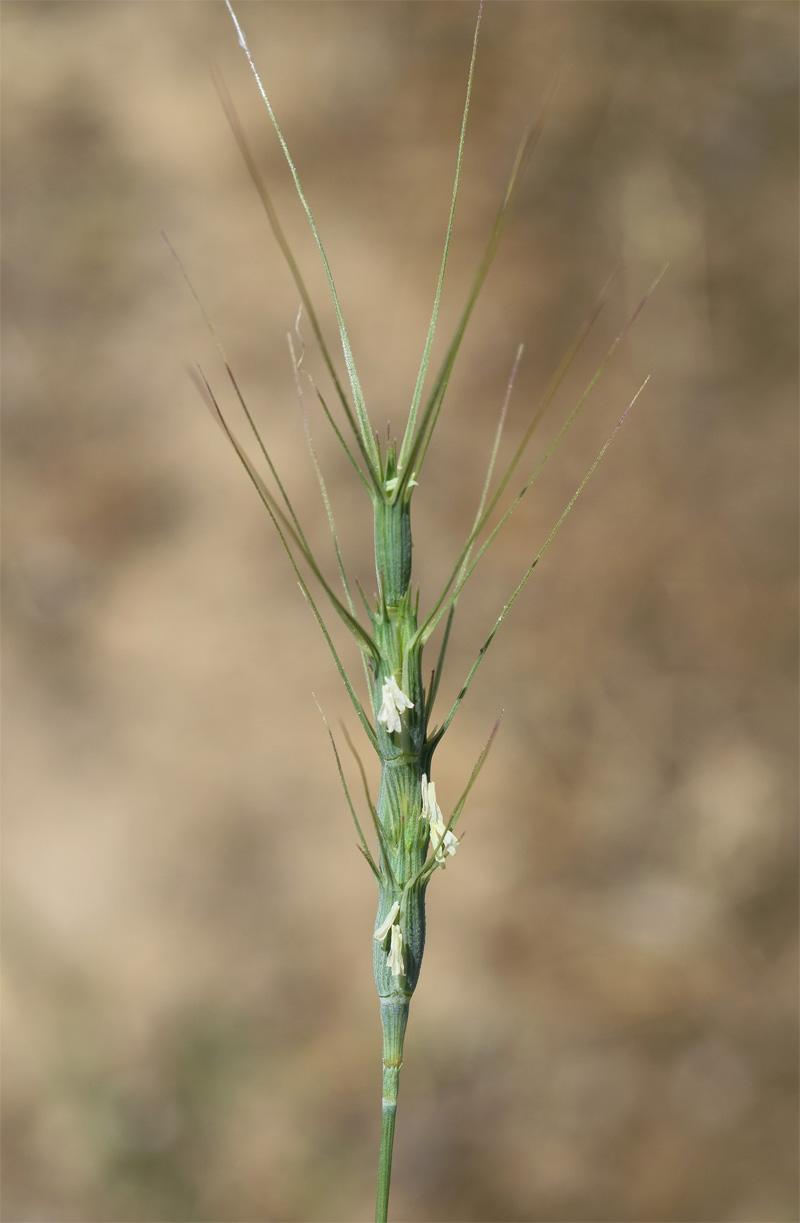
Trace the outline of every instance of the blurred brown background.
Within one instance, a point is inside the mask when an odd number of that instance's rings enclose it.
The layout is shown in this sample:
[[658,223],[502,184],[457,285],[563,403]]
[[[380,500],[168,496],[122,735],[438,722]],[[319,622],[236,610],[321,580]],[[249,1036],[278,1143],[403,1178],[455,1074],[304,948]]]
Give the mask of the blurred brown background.
[[[515,348],[527,345],[509,416],[506,455],[609,272],[620,267],[609,303],[529,452],[530,471],[664,260],[671,268],[562,447],[464,594],[441,708],[453,697],[498,612],[642,379],[652,381],[495,641],[436,762],[440,797],[453,802],[501,708],[503,729],[465,814],[463,850],[429,891],[429,947],[409,1026],[396,1147],[393,1211],[395,1220],[684,1220],[771,1223],[796,1219],[796,778],[797,6],[779,3],[492,3],[486,8],[438,355],[457,316],[521,135],[560,66],[562,83],[468,339],[415,500],[416,569],[428,607],[470,523]],[[331,720],[356,721],[265,514],[184,372],[198,360],[235,414],[215,349],[159,233],[166,230],[202,295],[330,573],[335,572],[286,352],[298,302],[224,119],[210,73],[214,65],[229,83],[326,322],[332,318],[308,229],[222,3],[4,2],[5,795],[5,1220],[108,1221],[356,1220],[371,1217],[378,1142],[380,1036],[370,965],[375,886],[359,855],[312,689]],[[326,242],[375,426],[401,429],[420,357],[444,234],[475,7],[464,3],[333,3],[241,3],[241,14]],[[373,590],[366,500],[309,400],[311,420],[350,568]]]

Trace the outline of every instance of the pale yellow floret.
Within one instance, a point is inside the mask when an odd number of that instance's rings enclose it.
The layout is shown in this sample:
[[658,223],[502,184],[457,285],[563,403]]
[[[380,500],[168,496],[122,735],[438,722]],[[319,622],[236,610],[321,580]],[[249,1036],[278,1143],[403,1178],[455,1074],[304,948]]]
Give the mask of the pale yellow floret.
[[453,832],[447,829],[443,822],[431,822],[431,843],[438,864],[445,868],[445,855],[454,856],[460,842]]
[[[394,491],[398,484],[401,476],[399,474],[384,482],[385,490],[390,493]],[[411,478],[409,479],[407,487],[410,489],[419,485],[415,478],[415,473],[412,472]]]
[[389,676],[382,686],[382,701],[381,708],[378,714],[378,721],[384,725],[389,733],[397,733],[401,731],[402,727],[400,715],[404,710],[413,708],[414,704],[402,691],[393,676]]
[[391,925],[391,944],[390,951],[387,961],[387,966],[391,969],[393,976],[397,977],[405,974],[405,969],[402,951],[403,945],[403,940],[402,933],[397,925]]
[[432,850],[439,865],[445,867],[445,855],[454,856],[460,841],[451,830],[447,829],[441,810],[436,800],[435,783],[428,781],[424,773],[421,780],[422,804],[422,817],[429,820]]
[[373,937],[378,941],[382,941],[386,936],[393,924],[399,912],[399,904],[396,900],[391,907],[384,920],[376,930]]
[[442,813],[436,801],[436,794],[435,783],[428,781],[426,774],[423,774],[421,780],[422,808],[421,817],[433,821],[442,821]]

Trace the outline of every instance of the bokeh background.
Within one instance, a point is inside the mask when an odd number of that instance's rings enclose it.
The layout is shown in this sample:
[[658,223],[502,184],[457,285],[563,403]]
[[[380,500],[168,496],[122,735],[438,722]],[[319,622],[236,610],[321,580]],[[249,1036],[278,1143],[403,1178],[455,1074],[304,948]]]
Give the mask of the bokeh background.
[[[718,1221],[772,1223],[797,1219],[796,588],[798,7],[784,3],[487,3],[438,353],[457,317],[522,133],[558,73],[560,86],[467,342],[415,499],[416,571],[428,607],[470,525],[514,352],[525,343],[502,454],[509,453],[606,277],[618,269],[607,305],[530,449],[530,471],[665,259],[671,267],[573,429],[467,588],[456,624],[441,709],[452,699],[495,617],[645,375],[651,382],[494,643],[436,760],[439,796],[453,802],[501,709],[503,728],[463,818],[463,849],[429,891],[429,946],[409,1028],[396,1145],[393,1210],[396,1220]],[[232,92],[335,346],[324,281],[283,161],[221,2],[4,2],[3,27],[5,542],[4,1220],[159,1223],[353,1220],[371,1217],[378,1139],[381,1040],[370,966],[375,884],[360,857],[312,690],[330,718],[358,729],[330,660],[258,499],[185,374],[198,361],[237,418],[216,349],[160,235],[167,232],[203,299],[329,573],[336,573],[286,349],[299,303],[224,118],[211,74],[219,70]],[[243,3],[241,14],[326,242],[375,427],[401,429],[431,308],[449,198],[475,8],[464,3]],[[373,589],[366,501],[309,396],[308,414],[351,572]],[[327,386],[310,341],[304,363]]]

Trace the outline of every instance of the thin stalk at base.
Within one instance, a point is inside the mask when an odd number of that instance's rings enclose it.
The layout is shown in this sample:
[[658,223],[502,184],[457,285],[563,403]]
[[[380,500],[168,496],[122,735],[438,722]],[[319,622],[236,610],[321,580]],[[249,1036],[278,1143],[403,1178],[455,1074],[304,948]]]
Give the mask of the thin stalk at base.
[[381,999],[381,1019],[383,1031],[383,1078],[381,1139],[375,1219],[377,1223],[387,1223],[389,1194],[400,1069],[402,1064],[402,1054],[410,1000],[408,994]]
[[375,1220],[379,1223],[387,1223],[389,1194],[399,1079],[399,1066],[384,1066],[383,1076],[382,1124]]

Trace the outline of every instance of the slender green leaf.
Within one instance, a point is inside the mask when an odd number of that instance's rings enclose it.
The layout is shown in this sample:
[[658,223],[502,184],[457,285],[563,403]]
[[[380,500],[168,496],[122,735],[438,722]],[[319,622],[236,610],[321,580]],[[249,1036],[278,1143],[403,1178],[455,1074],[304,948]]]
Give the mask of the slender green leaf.
[[[350,614],[354,621],[357,621],[355,608],[342,557],[332,509],[323,475],[316,454],[306,412],[300,376],[299,362],[295,354],[291,336],[287,336],[294,371],[296,387],[307,443],[319,485],[334,546],[340,576],[345,593]],[[366,657],[362,651],[361,658],[368,691],[370,683]]]
[[[310,557],[311,551],[290,500],[235,377],[218,333],[183,263],[166,235],[161,233],[200,312],[207,328],[216,346],[225,369],[246,419],[279,490],[282,498],[289,512],[294,528],[295,537],[305,556]],[[205,394],[201,386],[201,393]]]
[[369,473],[377,488],[380,484],[380,460],[369,420],[363,395],[330,266],[313,216],[302,188],[297,170],[255,64],[241,26],[231,4],[231,0],[226,0],[226,5],[236,28],[240,45],[245,53],[251,70],[279,141],[292,176],[297,194],[309,221],[314,239],[323,262],[337,319],[344,356]]
[[[487,758],[490,749],[499,730],[503,715],[502,712],[494,726],[474,766],[467,784],[454,809],[445,827],[445,832],[437,846],[437,850],[443,846],[448,832],[452,832],[455,827],[471,790]],[[439,864],[434,850],[426,860],[420,873],[422,881],[429,878]]]
[[338,569],[351,614],[355,619],[355,611],[348,581],[342,557],[333,513],[324,478],[318,460],[306,411],[300,376],[299,362],[295,352],[291,337],[287,335],[288,344],[294,373],[296,389],[308,448],[317,479],[334,545]]
[[467,88],[458,147],[456,167],[444,247],[431,318],[398,461],[398,470],[402,470],[406,463],[412,444],[416,427],[417,415],[432,348],[451,238],[459,186],[470,104],[483,4],[481,0],[474,32],[471,59],[468,73]]
[[[294,555],[288,543],[287,534],[295,539],[296,545],[300,546],[290,526],[248,458],[229,426],[207,381],[201,371],[195,382],[225,433],[246,471],[268,512],[289,559],[301,590],[315,617],[322,632],[355,710],[375,750],[379,751],[377,738],[336,650],[326,625],[301,574]],[[352,620],[344,607],[328,589],[327,594],[348,625],[355,624],[365,643],[377,658],[376,648],[357,621]]]
[[442,726],[431,739],[431,750],[434,748],[448,728],[463,699],[484,656],[511,607],[524,588],[547,548],[567,516],[604,455],[649,380],[649,374],[628,406],[562,513],[539,551],[497,619],[487,639],[481,648],[464,684],[461,689]]
[[426,723],[431,715],[443,671],[445,658],[455,611],[455,603],[450,607],[436,664],[432,677],[426,700]]
[[355,826],[360,840],[360,849],[366,859],[379,883],[383,883],[384,878],[376,864],[370,851],[356,814],[346,781],[336,743],[326,717],[315,695],[312,694],[328,734],[335,758],[339,776],[352,817]]
[[[519,344],[507,386],[497,427],[484,482],[471,534],[479,530],[494,470],[498,451],[513,387],[524,346]],[[463,578],[468,565],[471,552],[471,547],[463,561],[459,575],[459,580]]]
[[331,413],[323,396],[308,370],[304,370],[305,376],[308,378],[325,416],[357,476],[371,498],[375,495],[373,489],[368,482],[351,451],[344,439]]
[[355,746],[344,724],[342,724],[342,730],[348,745],[356,761],[361,777],[366,799],[389,878],[393,886],[397,887],[397,881],[391,866],[391,862],[383,831],[376,808],[370,796],[368,783],[362,759]]
[[500,242],[511,203],[522,172],[542,132],[552,91],[552,88],[535,125],[526,129],[518,149],[503,199],[493,224],[491,232],[463,311],[425,407],[404,470],[404,483],[408,482],[413,474],[419,473],[442,406],[451,375],[467,326]]
[[[270,226],[299,293],[304,308],[309,318],[317,343],[344,412],[351,427],[363,458],[367,459],[361,435],[351,407],[340,381],[306,285],[282,228],[274,205],[244,132],[242,125],[231,98],[219,74],[215,78],[221,102],[248,171],[260,198]],[[343,446],[344,442],[338,429],[333,426]]]
[[[427,619],[418,630],[418,635],[423,642],[427,640],[450,605],[457,598],[464,585],[486,551],[538,477],[590,396],[620,343],[625,336],[666,270],[663,268],[616,337],[587,387],[533,473],[480,548],[475,558],[463,569],[464,560],[495,506],[522,451],[519,447],[510,467],[483,514],[476,530],[472,531],[458,557],[440,597]],[[528,436],[540,419],[552,396],[550,388],[528,431]],[[447,593],[455,580],[456,586],[448,599]],[[563,376],[564,361],[558,372]]]

